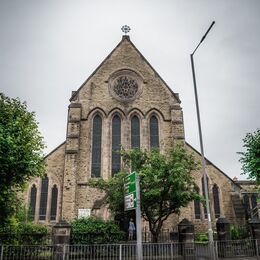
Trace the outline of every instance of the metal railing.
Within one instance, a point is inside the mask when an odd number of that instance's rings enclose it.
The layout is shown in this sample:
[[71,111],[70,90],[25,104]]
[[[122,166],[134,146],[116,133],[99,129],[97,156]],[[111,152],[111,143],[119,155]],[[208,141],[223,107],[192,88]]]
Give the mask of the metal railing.
[[[48,260],[52,259],[73,260],[132,260],[136,259],[137,252],[135,243],[124,243],[126,244],[82,245],[46,246],[47,245],[29,246],[18,246],[0,245],[0,260],[28,260]],[[235,241],[214,241],[214,252],[211,251],[208,243],[143,243],[143,260],[155,260],[160,259],[169,260],[175,259],[182,260],[192,259],[209,260],[214,259],[213,253],[216,260],[229,259],[260,259],[259,253],[260,245],[260,240],[239,240]]]
[[251,219],[259,219],[260,209],[260,205],[257,205],[257,206],[250,210],[249,211],[248,215],[249,215]]
[[253,240],[247,239],[249,240],[237,240],[221,241],[217,241],[215,247],[216,247],[216,251],[219,258],[220,259],[231,258],[235,258],[240,259],[246,257],[257,257],[252,259],[259,259],[260,240]]
[[53,259],[54,253],[54,246],[39,245],[35,246],[29,246],[25,245],[21,246],[7,245],[4,245],[0,246],[0,260],[23,260],[27,259],[36,260],[46,260]]

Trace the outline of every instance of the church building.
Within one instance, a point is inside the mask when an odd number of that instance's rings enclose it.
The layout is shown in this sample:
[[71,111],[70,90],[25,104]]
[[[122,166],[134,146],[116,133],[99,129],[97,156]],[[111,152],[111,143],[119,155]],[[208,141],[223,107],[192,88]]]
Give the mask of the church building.
[[[82,216],[95,215],[107,219],[113,217],[106,206],[101,204],[104,194],[95,189],[89,187],[86,183],[92,178],[100,178],[107,179],[120,170],[122,163],[120,156],[116,151],[122,146],[126,149],[135,148],[151,149],[158,148],[162,153],[176,140],[184,142],[189,152],[193,153],[196,160],[201,161],[200,153],[185,141],[183,114],[180,97],[159,75],[131,41],[129,35],[124,35],[119,43],[90,76],[86,80],[77,91],[73,91],[69,101],[66,134],[66,140],[46,156],[45,160],[47,165],[45,178],[35,178],[30,181],[27,190],[24,194],[24,198],[30,208],[34,221],[48,225],[53,225],[63,219],[69,221]],[[244,214],[241,214],[242,201],[240,195],[241,186],[235,182],[206,158],[206,171],[208,182],[213,225],[220,216],[228,219],[231,223],[240,224],[244,222]],[[165,228],[172,229],[185,217],[195,225],[195,230],[202,232],[207,230],[207,216],[202,204],[197,201],[193,201],[177,215],[170,216],[165,223]],[[197,170],[194,174],[202,195],[203,188],[201,172]]]

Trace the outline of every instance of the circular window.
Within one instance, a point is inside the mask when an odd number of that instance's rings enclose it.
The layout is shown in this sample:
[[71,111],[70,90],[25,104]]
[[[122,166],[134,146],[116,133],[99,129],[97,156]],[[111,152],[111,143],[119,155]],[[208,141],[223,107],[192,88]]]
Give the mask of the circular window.
[[121,76],[116,79],[113,88],[113,90],[118,97],[125,100],[130,99],[134,97],[138,90],[138,85],[136,81],[132,78],[128,76]]
[[140,76],[136,73],[130,70],[121,70],[116,72],[110,77],[109,82],[109,89],[112,96],[121,101],[130,101],[134,99],[140,94],[141,88],[141,81],[142,83]]

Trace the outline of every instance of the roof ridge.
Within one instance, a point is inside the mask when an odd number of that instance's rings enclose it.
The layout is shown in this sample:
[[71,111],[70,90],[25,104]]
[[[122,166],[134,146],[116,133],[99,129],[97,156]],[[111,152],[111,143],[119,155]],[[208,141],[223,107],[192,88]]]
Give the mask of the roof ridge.
[[64,141],[56,147],[54,149],[44,156],[44,160],[53,153],[57,150],[63,145],[67,142],[65,141]]

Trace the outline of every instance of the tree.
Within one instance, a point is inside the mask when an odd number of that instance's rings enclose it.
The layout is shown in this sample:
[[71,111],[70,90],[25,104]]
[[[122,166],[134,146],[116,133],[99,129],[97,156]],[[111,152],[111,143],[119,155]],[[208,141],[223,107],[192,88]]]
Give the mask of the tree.
[[126,151],[122,150],[122,155],[125,166],[125,170],[117,174],[113,177],[107,180],[91,180],[89,183],[90,186],[98,188],[106,192],[107,200],[110,210],[116,214],[121,213],[124,206],[124,180],[130,168],[138,172],[140,177],[140,191],[142,217],[148,221],[150,230],[153,237],[153,242],[157,242],[160,231],[165,220],[173,213],[179,213],[181,207],[185,207],[191,201],[199,198],[198,189],[194,177],[192,177],[191,172],[197,169],[198,165],[195,161],[192,155],[189,155],[183,146],[175,146],[167,155],[163,155],[157,149],[150,152],[144,151],[138,149]]
[[35,119],[35,112],[28,112],[26,103],[22,103],[19,99],[12,99],[0,93],[0,166],[0,224],[6,221],[14,213],[16,204],[16,193],[23,190],[26,183],[31,177],[40,176],[44,171],[43,148],[44,148],[43,139],[38,130],[38,125]]
[[260,183],[260,129],[258,129],[253,133],[247,133],[245,138],[243,140],[244,144],[243,147],[245,148],[245,152],[239,152],[238,154],[242,155],[240,156],[242,157],[238,160],[242,163],[242,166],[243,174],[248,174],[249,178],[253,180],[256,180],[258,186]]

